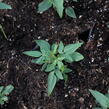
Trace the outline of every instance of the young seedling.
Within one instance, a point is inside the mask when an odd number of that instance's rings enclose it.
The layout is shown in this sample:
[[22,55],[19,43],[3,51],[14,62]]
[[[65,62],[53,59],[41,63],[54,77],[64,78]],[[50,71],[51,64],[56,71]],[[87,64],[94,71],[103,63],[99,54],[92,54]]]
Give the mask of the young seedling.
[[9,85],[5,87],[4,86],[0,86],[0,104],[2,105],[6,102],[8,101],[8,97],[7,96],[13,91],[14,87],[11,85]]
[[12,7],[10,5],[0,2],[0,9],[12,9]]
[[89,90],[92,95],[93,95],[96,100],[96,102],[101,106],[94,108],[92,109],[109,109],[109,91],[108,89],[108,93],[105,95],[95,90],[90,90],[92,89]]
[[33,51],[26,51],[22,53],[29,56],[36,58],[31,61],[31,62],[37,64],[42,65],[42,69],[41,70],[46,72],[50,72],[48,76],[48,86],[47,91],[49,96],[51,94],[56,84],[59,80],[63,80],[67,81],[68,77],[67,73],[72,71],[71,69],[67,68],[67,66],[63,63],[65,62],[72,63],[70,62],[78,61],[82,60],[84,57],[78,52],[75,51],[83,44],[81,43],[70,44],[65,46],[62,42],[58,43],[54,43],[51,47],[50,45],[47,41],[41,40],[35,40],[36,44],[40,47],[40,51],[35,50]]
[[[66,2],[66,0],[43,0],[40,4],[39,2],[38,9],[38,13],[42,13],[47,10],[51,7],[53,6],[53,7],[57,12],[61,19],[63,17],[64,9],[65,11],[65,12],[69,17],[76,18],[76,15],[74,9],[71,7],[69,7],[65,8],[64,6],[64,2]],[[76,2],[78,1],[76,0],[71,0]]]

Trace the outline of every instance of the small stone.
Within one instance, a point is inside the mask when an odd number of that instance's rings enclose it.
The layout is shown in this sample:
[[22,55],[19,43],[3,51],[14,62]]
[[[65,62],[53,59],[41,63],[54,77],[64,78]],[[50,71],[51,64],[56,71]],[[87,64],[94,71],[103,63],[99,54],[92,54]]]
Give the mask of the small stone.
[[68,94],[65,94],[65,98],[68,97]]
[[84,98],[82,97],[81,98],[80,96],[79,101],[82,105],[84,102]]

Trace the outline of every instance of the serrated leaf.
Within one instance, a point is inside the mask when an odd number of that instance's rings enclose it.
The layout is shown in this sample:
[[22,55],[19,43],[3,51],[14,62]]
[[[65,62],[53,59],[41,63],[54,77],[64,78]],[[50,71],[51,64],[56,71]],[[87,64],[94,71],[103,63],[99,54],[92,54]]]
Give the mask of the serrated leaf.
[[78,52],[73,52],[75,53],[71,54],[72,61],[79,61],[84,59],[83,55]]
[[55,70],[55,75],[56,73],[57,78],[63,80],[64,79],[62,74],[63,73],[59,71],[61,70]]
[[48,76],[48,87],[47,88],[48,96],[50,96],[56,84],[57,79],[54,73],[54,71],[52,72],[50,72]]
[[53,64],[48,64],[46,69],[44,70],[47,72],[49,72],[55,69],[55,65]]
[[41,52],[37,51],[27,51],[23,52],[23,54],[33,57],[39,57],[43,54]]
[[64,48],[64,43],[63,45],[62,40],[59,44],[58,52],[61,54],[62,53]]
[[75,18],[77,18],[74,10],[72,7],[67,7],[65,10],[66,14],[70,17]]
[[108,107],[109,109],[109,98],[105,96],[101,93],[95,90],[93,90],[89,89],[89,90],[93,96],[94,96],[96,100],[102,107],[107,109]]
[[80,46],[84,43],[77,43],[73,44],[70,44],[66,46],[65,45],[64,52],[67,54],[71,54],[76,51],[79,47],[82,47]]
[[41,56],[41,57],[37,59],[34,59],[30,62],[41,65],[42,63],[43,65],[45,57]]
[[40,49],[43,54],[47,54],[48,53],[49,55],[50,51],[50,45],[47,41],[43,40],[35,40],[35,41],[40,48]]
[[12,9],[12,7],[10,5],[0,2],[0,9]]
[[9,95],[9,93],[11,93],[14,88],[12,85],[7,85],[9,86],[6,86],[2,92],[2,95]]
[[40,4],[39,2],[38,9],[38,13],[43,12],[47,10],[52,6],[52,2],[49,1],[51,0],[43,0]]
[[61,19],[63,15],[64,5],[63,7],[64,1],[65,0],[53,0],[53,4],[56,9],[58,14],[59,14],[59,15]]

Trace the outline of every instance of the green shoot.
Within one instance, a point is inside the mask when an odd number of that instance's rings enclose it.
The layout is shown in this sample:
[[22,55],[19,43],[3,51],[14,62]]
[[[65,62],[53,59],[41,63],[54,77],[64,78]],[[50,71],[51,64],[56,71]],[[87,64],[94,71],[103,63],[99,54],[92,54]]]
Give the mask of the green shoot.
[[5,87],[4,86],[0,86],[0,104],[2,105],[6,102],[8,101],[8,97],[7,96],[13,91],[14,87],[11,85],[9,85]]
[[[52,7],[56,10],[60,18],[64,17],[63,16],[64,11],[65,9],[65,12],[69,17],[76,18],[76,15],[74,9],[71,7],[69,7],[65,8],[64,5],[65,0],[43,0],[40,4],[39,2],[38,9],[38,13],[42,13]],[[77,0],[73,0],[71,1],[77,2]]]

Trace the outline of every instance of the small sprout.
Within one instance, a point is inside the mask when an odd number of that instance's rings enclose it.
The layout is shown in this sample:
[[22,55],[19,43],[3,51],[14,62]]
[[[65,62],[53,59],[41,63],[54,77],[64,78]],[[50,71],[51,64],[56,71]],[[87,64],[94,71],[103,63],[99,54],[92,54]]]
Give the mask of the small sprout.
[[4,86],[0,86],[0,104],[2,105],[6,102],[8,101],[8,97],[7,96],[13,91],[14,87],[11,85],[9,85],[5,87]]
[[70,69],[66,67],[68,66],[64,65],[64,62],[66,62],[70,63],[75,61],[79,61],[83,59],[84,57],[80,53],[76,52],[75,51],[84,43],[78,43],[66,45],[66,46],[61,42],[57,44],[58,43],[54,43],[51,47],[50,45],[47,41],[41,40],[35,40],[36,44],[40,47],[40,51],[26,51],[22,53],[29,56],[36,58],[31,61],[31,62],[37,64],[42,65],[42,66],[41,70],[46,72],[50,72],[48,76],[48,83],[47,92],[49,96],[50,96],[55,86],[57,81],[62,80],[64,80],[66,84],[67,79],[68,81],[68,77],[67,73],[73,71]]
[[[38,13],[42,13],[41,14],[45,11],[49,9],[49,8],[53,6],[53,7],[57,12],[60,18],[64,17],[63,16],[64,11],[65,9],[65,12],[69,17],[76,18],[76,15],[73,8],[69,7],[65,8],[64,6],[64,2],[68,2],[65,0],[43,0],[40,4],[39,2],[38,9]],[[73,0],[71,1],[77,2],[77,0]]]
[[68,16],[73,18],[77,18],[74,10],[72,7],[67,7],[65,11]]

